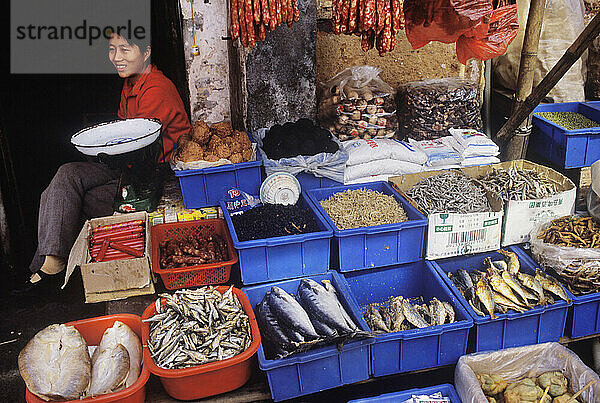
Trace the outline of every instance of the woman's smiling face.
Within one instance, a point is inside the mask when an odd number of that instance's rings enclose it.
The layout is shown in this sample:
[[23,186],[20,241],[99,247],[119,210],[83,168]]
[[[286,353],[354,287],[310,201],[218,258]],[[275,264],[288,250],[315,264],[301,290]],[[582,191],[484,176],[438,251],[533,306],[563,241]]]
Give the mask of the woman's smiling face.
[[109,40],[109,59],[115,67],[120,77],[125,78],[130,77],[134,77],[142,73],[146,66],[145,62],[150,58],[150,52],[149,47],[143,54],[137,45],[131,44],[124,38],[114,33]]

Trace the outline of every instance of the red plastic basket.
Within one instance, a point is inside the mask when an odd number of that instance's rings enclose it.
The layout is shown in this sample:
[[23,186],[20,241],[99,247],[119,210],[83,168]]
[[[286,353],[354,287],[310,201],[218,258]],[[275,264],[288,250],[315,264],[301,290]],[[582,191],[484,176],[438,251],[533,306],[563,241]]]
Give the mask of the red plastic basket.
[[[221,284],[229,280],[232,265],[238,262],[238,257],[225,221],[221,219],[206,219],[208,220],[187,221],[174,223],[158,224],[152,227],[151,235],[152,243],[152,271],[160,276],[166,288],[170,290],[207,285]],[[161,269],[160,264],[160,243],[164,241],[182,239],[190,235],[206,234],[216,233],[225,239],[230,259],[223,262],[169,269]]]
[[[239,289],[233,287],[232,292],[237,296],[245,312],[248,316],[251,329],[252,341],[249,347],[241,353],[233,357],[224,360],[182,369],[165,369],[157,366],[152,359],[148,348],[149,328],[149,323],[142,323],[142,341],[144,352],[144,362],[150,372],[158,376],[166,392],[172,397],[179,400],[192,400],[220,394],[234,390],[245,384],[251,376],[252,370],[251,359],[257,351],[261,342],[261,338],[257,322],[251,305],[246,295]],[[154,303],[147,307],[142,315],[142,319],[146,319],[157,313]],[[218,286],[217,290],[223,294],[229,287],[225,286]]]
[[[143,325],[139,316],[130,314],[115,314],[105,316],[97,317],[66,323],[66,325],[75,327],[86,341],[88,345],[98,345],[106,329],[112,327],[115,321],[119,321],[129,326],[138,336],[142,337],[143,329]],[[146,386],[150,373],[144,359],[140,375],[136,382],[127,388],[117,392],[76,400],[69,401],[64,403],[105,403],[112,402],[135,403],[141,403],[145,402]],[[46,402],[32,393],[26,388],[25,398],[28,403],[43,403]],[[144,348],[144,355],[150,353]]]

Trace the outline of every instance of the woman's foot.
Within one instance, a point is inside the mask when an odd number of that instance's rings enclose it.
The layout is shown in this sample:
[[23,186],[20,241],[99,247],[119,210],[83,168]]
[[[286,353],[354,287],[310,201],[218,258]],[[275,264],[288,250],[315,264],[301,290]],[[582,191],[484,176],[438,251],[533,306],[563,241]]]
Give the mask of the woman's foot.
[[58,275],[65,269],[65,261],[61,258],[49,255],[46,256],[43,264],[39,271],[30,276],[29,279],[25,279],[12,290],[12,295],[20,295],[25,294],[35,289],[39,288],[42,284],[46,284],[51,287],[59,287],[61,284],[62,276]]

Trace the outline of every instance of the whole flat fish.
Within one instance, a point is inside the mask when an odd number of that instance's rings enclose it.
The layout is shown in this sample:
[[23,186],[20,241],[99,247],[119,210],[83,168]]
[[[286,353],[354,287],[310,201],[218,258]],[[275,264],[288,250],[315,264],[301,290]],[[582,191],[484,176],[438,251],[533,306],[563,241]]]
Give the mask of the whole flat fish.
[[305,337],[315,339],[319,337],[307,313],[299,303],[285,291],[277,286],[273,286],[268,294],[268,303],[271,309],[271,311],[280,322],[303,335]]
[[313,315],[320,321],[328,326],[337,330],[341,334],[348,334],[353,333],[353,330],[346,322],[340,309],[342,309],[332,294],[326,290],[323,286],[311,279],[301,279],[298,291],[298,295],[305,309]]
[[407,299],[402,299],[402,307],[405,318],[409,323],[418,328],[422,328],[430,326],[423,318],[416,309]]
[[128,376],[130,365],[129,355],[127,350],[121,343],[114,346],[109,346],[99,347],[95,350],[92,361],[92,371],[90,387],[87,394],[89,396],[96,396],[117,391],[124,388]]
[[126,348],[129,355],[129,369],[125,387],[129,387],[138,379],[141,369],[143,356],[141,343],[139,338],[128,325],[116,320],[112,327],[106,329],[99,344],[92,357],[92,366],[95,360],[95,355],[100,353],[103,349],[116,347],[119,344]]
[[74,327],[61,324],[53,324],[39,331],[27,344],[19,354],[18,359],[18,367],[28,389],[43,400],[57,399],[68,400],[77,400],[83,395],[89,384],[91,375],[91,364],[86,342],[78,331]]

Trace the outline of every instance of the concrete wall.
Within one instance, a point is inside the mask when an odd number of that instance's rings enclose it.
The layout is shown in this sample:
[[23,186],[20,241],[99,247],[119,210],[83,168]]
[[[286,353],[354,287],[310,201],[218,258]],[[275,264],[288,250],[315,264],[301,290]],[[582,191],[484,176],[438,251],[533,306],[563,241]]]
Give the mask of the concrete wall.
[[227,42],[221,38],[227,36],[228,9],[226,0],[197,0],[193,3],[195,32],[196,43],[200,50],[200,55],[192,56],[192,17],[190,0],[180,0],[182,12],[184,47],[189,84],[191,117],[192,122],[202,120],[212,123],[230,119],[229,86],[229,68]]

